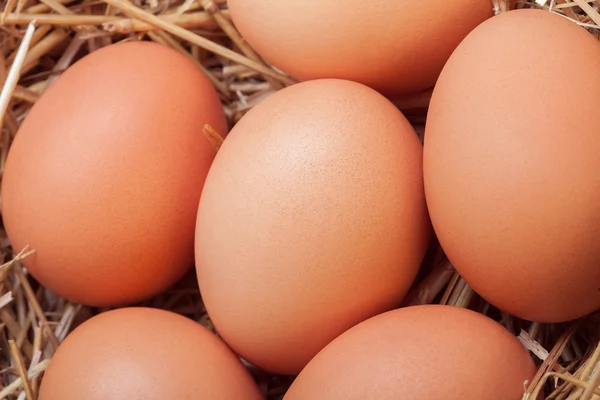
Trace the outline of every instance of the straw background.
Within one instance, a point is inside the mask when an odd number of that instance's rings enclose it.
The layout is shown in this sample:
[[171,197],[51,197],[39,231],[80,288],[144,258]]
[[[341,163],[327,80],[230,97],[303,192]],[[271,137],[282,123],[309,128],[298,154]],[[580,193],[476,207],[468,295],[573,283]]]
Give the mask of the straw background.
[[[112,43],[127,40],[151,40],[171,47],[191,58],[210,78],[221,97],[228,118],[233,125],[254,105],[275,91],[293,83],[292,79],[268,66],[241,38],[231,23],[225,0],[56,0],[6,0],[0,19],[0,80],[4,86],[0,98],[0,118],[3,129],[0,138],[0,173],[3,169],[8,150],[22,120],[47,86],[75,61],[87,53]],[[408,304],[440,303],[472,308],[494,318],[515,334],[532,353],[539,367],[538,375],[527,387],[524,399],[540,398],[561,400],[600,399],[600,346],[600,315],[593,315],[578,321],[561,324],[541,324],[522,321],[500,312],[478,297],[455,272],[437,245],[432,245],[416,283],[403,303]],[[52,294],[33,280],[18,261],[32,253],[32,249],[12,249],[2,228],[0,229],[0,275],[0,399],[35,399],[41,379],[57,346],[76,326],[101,310],[70,303]],[[212,329],[199,295],[195,278],[192,272],[173,288],[143,305],[167,309],[189,317]],[[597,37],[600,30],[600,15],[595,0],[524,0],[511,5],[515,8],[536,7],[561,14],[586,28]],[[402,100],[396,103],[414,125],[417,132],[422,135],[430,92],[426,91]],[[281,399],[291,379],[252,370],[269,399]],[[508,8],[503,0],[492,0],[498,13]]]

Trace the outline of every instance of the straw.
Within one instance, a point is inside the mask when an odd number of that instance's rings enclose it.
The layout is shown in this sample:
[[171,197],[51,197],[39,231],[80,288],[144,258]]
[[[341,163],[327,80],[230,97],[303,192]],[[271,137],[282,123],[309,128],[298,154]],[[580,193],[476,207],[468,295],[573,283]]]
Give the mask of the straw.
[[221,134],[217,133],[210,125],[207,124],[203,126],[203,131],[208,140],[209,140],[214,147],[217,152],[220,148],[224,140]]
[[[202,12],[193,13],[180,15],[176,14],[170,14],[159,16],[159,18],[181,27],[189,29],[202,29],[213,30],[217,28],[217,24],[213,20],[210,14]],[[109,32],[116,33],[125,33],[140,32],[152,30],[158,30],[159,28],[155,25],[143,22],[133,19],[125,19],[114,17],[110,21],[106,21],[102,24],[103,28]]]
[[[215,20],[221,28],[246,57],[254,61],[264,64],[260,57],[246,42],[241,36],[231,22],[227,19],[213,0],[199,0],[200,3]],[[274,89],[279,89],[283,87],[281,83],[269,76],[267,78],[267,83]]]
[[233,61],[248,67],[269,77],[278,79],[282,82],[290,84],[295,81],[255,61],[249,59],[235,52],[217,44],[203,37],[163,19],[144,11],[130,3],[123,0],[105,0],[106,3],[122,11],[126,14],[152,25],[160,28],[176,36],[186,40],[200,47]]
[[14,340],[9,340],[9,344],[12,356],[19,376],[20,376],[26,395],[28,399],[34,400],[38,397],[34,393],[28,376],[24,361],[21,354],[19,349]]
[[28,50],[35,31],[35,24],[33,21],[28,27],[26,33],[16,54],[14,63],[12,65],[5,82],[0,97],[0,127],[3,123],[4,117],[14,90],[17,85],[18,79],[26,59],[27,53]]

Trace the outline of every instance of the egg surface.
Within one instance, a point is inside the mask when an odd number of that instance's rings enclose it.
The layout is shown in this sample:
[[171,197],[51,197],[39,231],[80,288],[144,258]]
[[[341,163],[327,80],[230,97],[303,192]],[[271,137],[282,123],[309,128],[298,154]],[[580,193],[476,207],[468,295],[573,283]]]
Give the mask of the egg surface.
[[276,93],[255,107],[238,122],[222,146],[209,173],[199,206],[196,235],[196,265],[200,287],[208,312],[219,332],[232,348],[250,362],[267,370],[287,374],[296,374],[328,342],[356,323],[397,306],[411,284],[424,255],[431,231],[424,199],[422,176],[422,146],[408,121],[387,99],[365,85],[341,80],[317,80],[294,85]]
[[562,17],[540,10],[518,10],[504,13],[482,24],[463,41],[444,68],[432,97],[425,131],[424,172],[427,201],[435,230],[442,246],[452,263],[472,288],[494,305],[521,318],[543,322],[558,322],[577,318],[600,308],[600,245],[597,238],[600,234],[600,156],[600,128],[590,123],[589,117],[600,109],[600,44],[588,32]]
[[2,204],[3,220],[13,247],[18,252],[28,244],[36,253],[22,261],[33,276],[49,289],[70,300],[96,306],[116,306],[144,300],[163,291],[185,274],[193,265],[194,228],[198,202],[207,172],[216,152],[210,141],[202,133],[203,124],[210,124],[219,132],[226,133],[227,125],[218,96],[208,79],[190,59],[164,46],[147,42],[130,42],[106,47],[92,53],[74,64],[49,87],[33,107],[20,128],[10,149],[2,182]]
[[185,317],[163,310],[135,307],[110,311],[100,314],[85,322],[70,333],[52,358],[42,381],[39,396],[39,400],[128,400],[133,399],[156,400],[170,399],[259,400],[263,398],[251,376],[239,359],[221,340],[201,325]]
[[450,2],[443,0],[370,0],[229,0],[228,5],[233,21],[245,40],[263,57],[273,65],[302,81],[321,78],[342,78],[366,84],[387,95],[398,95],[413,92],[433,86],[444,64],[454,49],[467,34],[480,23],[494,14],[491,0],[457,0]]
[[532,379],[535,373],[534,363],[519,341],[508,331],[495,321],[473,311],[452,306],[424,305],[394,310],[374,317],[348,330],[323,349],[296,378],[283,400],[441,400],[520,400],[523,395],[525,381]]

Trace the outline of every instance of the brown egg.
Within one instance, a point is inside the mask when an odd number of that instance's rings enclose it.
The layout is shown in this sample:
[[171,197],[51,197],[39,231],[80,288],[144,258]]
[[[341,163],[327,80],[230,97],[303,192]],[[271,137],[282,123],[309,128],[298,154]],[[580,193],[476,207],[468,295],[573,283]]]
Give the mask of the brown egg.
[[175,51],[159,44],[135,42],[108,46],[85,57],[70,68],[42,95],[24,121],[10,150],[2,183],[3,220],[13,247],[18,252],[28,244],[36,253],[23,261],[35,278],[53,291],[70,300],[96,306],[122,305],[146,299],[166,289],[193,266],[193,237],[198,202],[207,172],[215,154],[214,148],[202,133],[203,124],[210,124],[219,132],[226,133],[226,121],[218,96],[205,75],[189,59]]
[[209,173],[199,206],[196,235],[196,265],[201,290],[208,312],[220,333],[233,349],[250,362],[270,371],[295,375],[326,344],[348,328],[372,316],[397,306],[412,283],[425,252],[430,232],[422,185],[422,147],[413,129],[401,113],[383,96],[361,84],[340,80],[316,80],[291,86],[269,97],[245,115],[233,129],[221,148]]
[[262,56],[272,64],[300,80],[323,78],[342,78],[366,84],[387,95],[398,95],[413,92],[433,86],[444,64],[454,49],[467,34],[480,23],[494,14],[491,0],[393,0],[286,0],[229,0],[228,4],[233,21],[246,41]]
[[497,307],[522,318],[544,322],[559,322],[579,317],[600,308],[600,246],[597,239],[600,234],[600,176],[600,129],[589,121],[600,107],[600,44],[582,28],[562,17],[539,10],[518,10],[499,15],[481,25],[466,38],[448,62],[433,93],[425,133],[424,175],[428,204],[435,230],[442,246],[455,267],[476,291]]
[[306,367],[296,379],[283,400],[440,400],[520,400],[523,395],[525,381],[532,379],[535,373],[534,363],[520,343],[511,333],[489,318],[470,310],[450,306],[427,305],[409,307],[388,312],[372,318],[350,329],[324,348]]
[[125,308],[100,314],[85,322],[68,335],[52,358],[41,384],[39,400],[128,400],[133,399],[156,400],[173,399],[256,400],[263,399],[257,386],[237,356],[218,338],[205,328],[190,319],[167,311],[147,308]]

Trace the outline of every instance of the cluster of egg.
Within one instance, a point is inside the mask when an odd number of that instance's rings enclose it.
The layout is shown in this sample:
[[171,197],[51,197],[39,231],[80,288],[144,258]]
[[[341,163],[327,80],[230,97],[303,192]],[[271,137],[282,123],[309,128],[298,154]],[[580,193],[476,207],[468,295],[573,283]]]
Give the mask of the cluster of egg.
[[[159,398],[258,399],[263,396],[239,358],[272,373],[298,375],[284,399],[519,399],[535,371],[532,359],[513,335],[488,317],[463,308],[429,305],[398,308],[416,276],[433,231],[454,267],[475,290],[493,305],[516,316],[540,322],[561,322],[581,317],[600,308],[600,248],[595,241],[600,229],[600,180],[595,172],[600,165],[600,135],[589,121],[600,104],[600,43],[576,24],[543,10],[514,10],[494,16],[489,0],[430,1],[306,1],[228,0],[232,18],[243,36],[269,63],[302,81],[270,96],[245,115],[229,132],[218,95],[205,75],[183,55],[157,44],[138,42],[111,45],[82,58],[51,85],[30,112],[13,142],[2,181],[3,221],[14,249],[30,246],[36,253],[23,262],[35,279],[65,298],[91,306],[124,307],[95,316],[70,334],[54,356],[41,388],[39,400]],[[192,321],[166,311],[129,307],[169,288],[195,264],[203,301],[221,339]],[[389,99],[434,86],[422,145],[409,122]],[[226,139],[218,152],[202,132],[207,123]]]

